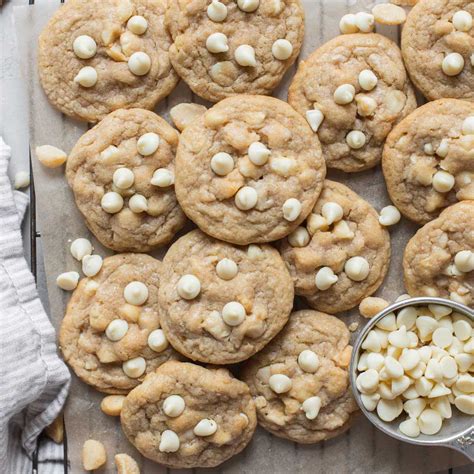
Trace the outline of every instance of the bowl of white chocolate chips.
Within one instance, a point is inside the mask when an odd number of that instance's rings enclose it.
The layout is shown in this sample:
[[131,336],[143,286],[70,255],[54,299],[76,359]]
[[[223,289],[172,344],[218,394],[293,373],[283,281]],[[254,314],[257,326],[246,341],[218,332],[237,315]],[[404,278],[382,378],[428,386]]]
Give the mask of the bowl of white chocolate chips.
[[350,375],[354,396],[362,412],[378,428],[394,438],[414,444],[446,446],[462,452],[474,461],[474,311],[466,306],[453,301],[439,298],[420,297],[406,299],[392,304],[371,319],[358,336],[352,355]]

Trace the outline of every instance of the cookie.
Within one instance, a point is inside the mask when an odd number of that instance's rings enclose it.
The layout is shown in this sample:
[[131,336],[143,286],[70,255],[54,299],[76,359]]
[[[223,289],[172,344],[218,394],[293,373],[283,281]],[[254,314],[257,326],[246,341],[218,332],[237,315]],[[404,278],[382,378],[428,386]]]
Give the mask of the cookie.
[[103,245],[116,251],[147,252],[169,242],[186,221],[185,216],[178,205],[174,190],[174,161],[179,135],[168,123],[152,112],[141,109],[117,110],[110,114],[80,138],[72,150],[67,161],[66,174],[68,182],[73,191],[77,206],[83,215],[90,230]]
[[321,195],[305,223],[282,241],[280,249],[294,282],[296,294],[304,296],[310,305],[315,309],[333,314],[353,308],[360,303],[362,299],[374,293],[380,286],[388,269],[390,258],[390,240],[388,231],[379,224],[378,215],[371,205],[347,187],[339,183],[326,180]]
[[225,369],[209,369],[189,363],[171,361],[164,364],[146,377],[144,382],[128,394],[121,412],[121,424],[126,436],[142,455],[161,464],[174,468],[215,467],[244,449],[252,437],[256,427],[256,409],[247,385],[236,379]]
[[184,211],[205,233],[222,240],[241,245],[274,241],[290,233],[310,212],[321,190],[325,172],[325,166],[318,140],[304,119],[287,104],[275,98],[260,96],[243,95],[225,99],[214,106],[184,129],[180,138],[176,161],[176,193],[180,204]]
[[380,35],[374,34],[348,34],[339,36],[326,43],[315,51],[300,65],[289,88],[288,101],[301,115],[305,116],[313,129],[318,134],[327,166],[348,172],[357,172],[373,167],[380,161],[382,154],[382,145],[394,125],[416,108],[416,101],[413,88],[409,82],[398,46],[390,40]]
[[147,255],[139,254],[119,254],[104,259],[102,269],[95,277],[82,279],[69,301],[59,334],[59,343],[65,360],[81,380],[102,392],[116,394],[126,394],[143,380],[146,374],[152,372],[163,363],[179,356],[169,345],[160,327],[158,300],[159,274],[161,270],[161,262]]
[[166,15],[166,22],[174,41],[170,49],[170,58],[173,66],[179,75],[196,94],[212,102],[237,94],[247,93],[254,94],[269,94],[280,82],[284,74],[296,60],[301,47],[304,35],[304,11],[300,0],[211,0],[171,0]]
[[38,64],[41,83],[50,102],[65,114],[77,119],[96,123],[115,109],[137,107],[151,109],[174,89],[179,79],[171,65],[168,53],[172,40],[164,25],[166,0],[70,0],[60,7],[48,23],[39,37]]
[[357,406],[350,389],[348,371],[352,348],[349,344],[349,332],[344,323],[335,317],[312,310],[302,310],[291,314],[289,323],[277,337],[261,352],[248,361],[244,367],[242,377],[249,387],[256,404],[258,421],[261,426],[275,435],[299,443],[315,443],[335,437],[348,429],[357,411]]
[[180,238],[171,246],[164,258],[159,295],[162,327],[168,340],[177,350],[191,359],[212,364],[230,364],[246,359],[262,348],[279,332],[287,321],[292,308],[294,294],[292,280],[277,250],[268,245],[241,247],[219,241],[207,236],[197,229]]
[[382,165],[384,176],[390,196],[393,202],[404,215],[417,223],[424,224],[436,218],[444,208],[461,200],[474,199],[474,103],[452,99],[442,99],[427,104],[417,109],[396,126],[389,135],[384,147]]
[[474,101],[474,30],[472,18],[474,14],[474,3],[470,0],[420,0],[409,13],[402,32],[401,47],[404,60],[411,79],[416,86],[428,100],[433,100],[444,98],[453,98]]
[[446,208],[439,217],[423,226],[407,244],[404,255],[403,263],[405,287],[411,296],[424,296],[449,298],[471,307],[474,305],[474,201],[463,201]]

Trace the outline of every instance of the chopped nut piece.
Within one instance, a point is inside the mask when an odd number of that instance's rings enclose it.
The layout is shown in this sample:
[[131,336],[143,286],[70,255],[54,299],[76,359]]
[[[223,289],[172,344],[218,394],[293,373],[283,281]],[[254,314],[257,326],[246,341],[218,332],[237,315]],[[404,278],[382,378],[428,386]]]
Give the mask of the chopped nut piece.
[[61,413],[50,425],[46,427],[44,431],[47,436],[52,439],[55,443],[60,444],[63,442],[64,436],[64,431],[63,414]]
[[382,298],[376,297],[367,297],[362,300],[359,306],[359,311],[362,316],[366,318],[371,318],[380,312],[384,309],[389,306],[389,302],[388,302]]
[[136,461],[129,455],[124,453],[121,453],[114,456],[117,472],[117,474],[140,474],[140,470],[138,465]]
[[56,147],[49,145],[42,145],[35,148],[36,155],[41,164],[49,168],[54,168],[58,167],[62,165],[66,162],[67,158],[67,154],[62,150]]
[[122,395],[112,395],[104,397],[100,405],[102,411],[106,414],[110,416],[120,416],[121,410],[126,397]]
[[82,453],[82,460],[83,466],[86,471],[94,470],[99,468],[105,464],[107,459],[104,445],[100,442],[92,439],[90,439],[84,442]]

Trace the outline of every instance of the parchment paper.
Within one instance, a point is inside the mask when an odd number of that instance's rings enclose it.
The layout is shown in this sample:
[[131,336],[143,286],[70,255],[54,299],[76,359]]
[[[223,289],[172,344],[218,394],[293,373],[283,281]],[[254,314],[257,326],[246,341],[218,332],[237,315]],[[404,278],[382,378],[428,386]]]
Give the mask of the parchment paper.
[[[311,446],[298,445],[278,438],[260,428],[245,451],[216,469],[198,469],[200,473],[211,472],[230,473],[260,473],[264,474],[297,472],[306,473],[408,473],[436,471],[467,463],[461,455],[444,448],[423,448],[397,442],[374,428],[361,415],[349,432],[333,440]],[[80,271],[78,263],[71,257],[69,249],[70,241],[78,237],[89,237],[94,242],[95,252],[104,256],[112,253],[105,249],[90,235],[76,206],[65,179],[63,169],[46,169],[33,160],[37,200],[37,220],[43,243],[52,321],[59,328],[69,296],[55,285],[56,276],[63,271],[76,269]],[[59,5],[59,0],[35,1],[35,6],[17,7],[15,13],[20,52],[24,72],[25,84],[29,92],[30,145],[52,144],[68,151],[87,128],[86,124],[75,122],[63,116],[49,104],[40,86],[36,68],[36,46],[38,34]],[[105,443],[109,459],[103,473],[115,472],[113,455],[120,452],[128,453],[138,460],[143,473],[181,472],[168,469],[145,459],[128,443],[121,431],[119,420],[102,414],[99,405],[103,395],[78,380],[73,373],[73,383],[65,414],[69,458],[72,473],[83,472],[80,460],[82,443],[90,437]],[[369,8],[373,1],[303,0],[306,12],[306,36],[300,59],[304,59],[317,47],[338,34],[338,21],[343,14]],[[391,229],[392,257],[389,273],[378,294],[392,301],[404,291],[402,280],[401,261],[405,244],[416,229],[415,225],[403,220]],[[389,203],[380,166],[368,171],[352,175],[330,171],[327,177],[343,182],[366,199],[378,210]],[[194,96],[184,83],[180,83],[171,96],[159,105],[156,112],[169,119],[168,111],[176,103],[193,101],[205,103]],[[286,100],[287,87],[296,68],[292,68],[274,95]],[[357,310],[338,315],[346,322],[358,321],[361,329],[365,321],[358,316]],[[378,31],[397,41],[400,33],[396,27],[378,27]]]

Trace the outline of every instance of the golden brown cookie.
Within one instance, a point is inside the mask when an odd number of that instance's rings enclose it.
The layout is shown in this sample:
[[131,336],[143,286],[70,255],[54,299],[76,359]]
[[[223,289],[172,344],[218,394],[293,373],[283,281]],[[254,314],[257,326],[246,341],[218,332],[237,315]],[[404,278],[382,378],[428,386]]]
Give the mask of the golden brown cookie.
[[349,172],[361,171],[375,166],[381,159],[383,143],[394,125],[417,107],[413,88],[409,82],[398,46],[386,37],[374,33],[341,35],[329,41],[316,50],[304,61],[300,63],[298,70],[289,88],[288,101],[301,115],[305,116],[320,139],[324,157],[329,168],[334,168]]
[[349,344],[349,332],[344,323],[335,317],[311,310],[293,312],[289,322],[283,330],[264,350],[253,357],[245,364],[242,376],[249,386],[257,407],[257,413],[259,424],[275,435],[300,443],[315,443],[335,437],[348,429],[357,411],[357,406],[350,389],[348,371],[352,348]]
[[426,104],[413,112],[395,127],[389,135],[384,147],[382,165],[387,188],[392,201],[403,214],[417,223],[424,224],[437,217],[444,208],[460,200],[474,199],[474,103],[452,99],[441,99]]
[[175,468],[215,467],[243,450],[252,437],[256,427],[256,418],[255,405],[246,384],[236,379],[225,369],[208,369],[194,364],[171,361],[162,365],[159,369],[147,376],[142,384],[129,393],[124,403],[121,415],[122,428],[130,442],[146,457],[166,466]]
[[474,201],[463,201],[446,208],[439,217],[423,226],[408,243],[405,250],[403,262],[405,287],[411,296],[428,296],[448,298],[465,304],[472,307],[474,303]]
[[161,269],[161,262],[147,255],[139,254],[119,254],[104,259],[102,269],[95,277],[82,279],[69,301],[64,319],[61,324],[59,342],[65,361],[69,364],[80,379],[102,392],[116,394],[125,394],[140,383],[146,375],[171,358],[180,357],[169,345],[161,329],[158,302],[159,273]]
[[241,247],[219,241],[205,235],[199,230],[194,230],[181,238],[170,247],[163,261],[159,295],[162,328],[171,344],[181,353],[194,360],[215,364],[230,364],[246,359],[262,348],[280,331],[287,321],[292,308],[294,294],[292,280],[277,250],[268,245]]
[[318,140],[305,120],[285,102],[271,97],[247,95],[242,95],[225,99],[214,106],[184,129],[180,138],[176,161],[176,193],[182,209],[204,232],[218,239],[241,245],[274,241],[290,233],[310,212],[320,192],[326,171]]
[[66,175],[79,209],[83,215],[90,230],[103,245],[116,251],[126,251],[147,252],[169,242],[186,221],[185,217],[177,202],[174,190],[174,161],[179,134],[164,120],[152,112],[140,109],[114,111],[81,137],[72,150],[67,161]]
[[77,119],[96,122],[115,110],[122,108],[138,107],[152,109],[158,101],[167,96],[177,84],[178,78],[171,65],[168,54],[171,38],[164,25],[166,0],[68,0],[66,4],[62,5],[48,23],[39,37],[38,62],[41,83],[50,102],[66,114]]

